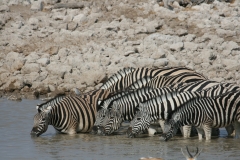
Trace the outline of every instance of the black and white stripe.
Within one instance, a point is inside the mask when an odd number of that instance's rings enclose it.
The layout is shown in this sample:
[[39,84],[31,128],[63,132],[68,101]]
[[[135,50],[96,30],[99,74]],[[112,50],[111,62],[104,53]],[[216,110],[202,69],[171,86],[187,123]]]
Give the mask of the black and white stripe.
[[[143,102],[153,98],[160,95],[168,93],[173,91],[170,87],[158,88],[155,89],[146,87],[134,91],[122,97],[115,100],[110,104],[112,105],[107,107],[111,108],[110,110],[106,110],[105,116],[102,121],[102,125],[99,126],[100,130],[105,132],[101,134],[103,134],[108,135],[117,130],[123,121],[123,120],[127,121],[131,121],[133,119],[138,107],[139,102]],[[105,129],[102,129],[100,128],[104,128]]]
[[36,108],[38,111],[39,112],[43,111],[45,109],[50,106],[52,106],[58,103],[63,100],[66,96],[64,95],[57,95],[57,96],[43,103],[37,105]]
[[[154,77],[161,76],[171,76],[178,75],[184,73],[196,73],[195,71],[186,67],[173,67],[171,68],[125,68],[119,71],[115,74],[110,77],[101,87],[101,89],[106,89],[110,91],[110,92],[121,91],[125,90],[127,88],[132,85],[133,88],[135,82],[137,82],[135,87],[144,87],[146,83]],[[207,79],[203,76],[202,75],[200,76],[204,78],[202,79]]]
[[191,72],[193,73],[185,72],[187,73],[182,73],[177,75],[169,76],[157,76],[151,79],[146,85],[146,86],[155,88],[159,88],[165,86],[169,86],[181,83],[191,83],[196,82],[202,80],[206,80],[206,78],[202,75],[196,72]]
[[197,98],[192,100],[175,110],[171,116],[170,115],[171,119],[167,121],[165,125],[168,130],[168,132],[161,138],[166,141],[173,137],[176,133],[177,128],[183,125],[192,125],[196,126],[198,130],[199,138],[201,141],[203,132],[204,132],[207,140],[211,140],[211,128],[218,128],[225,127],[229,125],[234,124],[236,138],[239,138],[240,132],[240,90],[226,93],[220,96],[216,97]]
[[[194,82],[202,80],[205,80],[206,78],[200,74],[194,71],[184,67],[175,67],[177,68],[159,69],[154,69],[153,73],[151,69],[146,68],[142,68],[140,72],[139,69],[135,72],[137,73],[139,72],[144,75],[148,75],[148,76],[136,81],[135,81],[137,78],[131,81],[129,80],[132,77],[128,75],[128,80],[132,83],[126,90],[133,90],[133,91],[139,87],[140,88],[146,86],[153,88],[156,88],[175,84],[182,83]],[[97,133],[97,129],[101,126],[106,113],[108,112],[107,108],[111,108],[111,104],[110,106],[109,104],[102,109],[101,109],[97,115],[97,118],[94,129],[94,132]],[[135,109],[131,109],[132,106],[128,108],[132,111],[129,111],[129,118],[125,119],[126,120],[131,120],[133,115],[135,114]],[[112,104],[116,99],[112,98],[110,99]],[[129,99],[124,102],[133,101],[130,97]],[[136,104],[134,104],[136,107],[139,102],[140,101],[136,101]],[[158,78],[152,78],[151,80],[151,76],[155,76]],[[117,122],[117,119],[113,121]],[[130,105],[133,105],[131,102]],[[110,101],[108,100],[106,100],[106,101]],[[106,119],[105,122],[107,122]],[[116,125],[119,126],[119,124]],[[135,76],[138,77],[140,76]]]
[[[200,84],[204,86],[209,86],[212,82],[210,81],[203,82],[205,81],[202,82],[195,82],[199,84],[195,85],[195,83],[191,84],[187,87],[187,85],[179,89],[179,88],[175,89],[179,92],[176,94],[175,92],[160,96],[147,101],[148,102],[142,103],[139,107],[139,111],[136,115],[134,119],[132,120],[131,125],[127,133],[128,133],[129,137],[132,137],[140,133],[149,127],[150,122],[161,119],[165,120],[168,116],[168,114],[169,114],[177,108],[188,101],[196,98],[196,96],[200,95],[200,97],[216,97],[220,95],[230,91],[238,90],[240,89],[239,87],[232,84],[227,83],[215,85],[215,81],[214,83],[213,81],[214,86],[212,87],[201,91],[195,92],[183,92],[186,91],[197,91],[193,88],[189,86],[200,86],[199,85]],[[184,137],[189,137],[190,135],[190,126],[184,128],[183,134],[184,132]],[[199,89],[202,89],[202,87],[196,87]]]
[[99,99],[104,99],[108,97],[109,96],[109,92],[101,89],[99,90],[92,91],[87,94],[80,96],[67,96],[63,99],[54,105],[53,106],[49,106],[42,111],[38,113],[34,116],[34,125],[32,129],[31,134],[38,136],[47,131],[48,125],[52,125],[56,130],[62,133],[74,134],[80,132],[87,132],[91,131],[92,128],[95,121],[96,114],[98,109],[98,103]]
[[109,109],[111,109],[112,103],[116,100],[124,96],[133,92],[134,91],[127,91],[123,92],[117,93],[113,95],[109,98],[103,101],[100,101],[98,102],[99,106],[100,109],[98,111],[96,116],[96,120],[92,129],[91,133],[93,134],[97,134],[100,126],[102,126],[103,120]]

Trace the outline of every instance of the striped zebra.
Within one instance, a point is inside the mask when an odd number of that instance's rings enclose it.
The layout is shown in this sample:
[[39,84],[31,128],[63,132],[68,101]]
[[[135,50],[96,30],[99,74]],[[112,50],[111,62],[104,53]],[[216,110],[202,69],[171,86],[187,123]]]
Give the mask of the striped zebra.
[[198,131],[199,140],[201,140],[204,132],[207,141],[211,139],[211,128],[219,128],[228,126],[233,123],[235,130],[235,138],[239,138],[240,132],[240,91],[238,90],[226,93],[217,97],[213,97],[197,98],[190,101],[186,103],[177,109],[170,115],[170,119],[166,120],[165,127],[169,131],[163,135],[161,139],[166,141],[173,137],[176,133],[177,128],[183,125],[192,125],[196,126]]
[[[199,95],[200,93],[200,97],[212,97],[220,95],[225,93],[229,91],[240,90],[240,88],[239,87],[232,84],[228,84],[228,83],[223,84],[214,85],[214,86],[210,88],[196,92],[191,92],[191,93],[186,91],[194,91],[194,88],[189,87],[185,90],[181,88],[179,89],[175,89],[179,92],[176,94],[175,92],[160,96],[149,100],[144,103],[139,104],[139,110],[138,112],[130,124],[130,126],[128,129],[127,133],[129,137],[133,137],[138,134],[142,132],[149,127],[150,123],[150,122],[158,120],[164,120],[167,118],[168,114],[175,110],[175,109],[193,98],[194,99],[196,98],[196,94]],[[183,131],[184,137],[190,137],[190,134],[191,126],[184,126]],[[209,86],[210,81],[203,82],[205,81],[201,82],[202,83],[196,82],[197,83],[205,86]],[[189,85],[190,86],[194,86],[195,84],[194,83]],[[164,130],[164,126],[161,126],[163,130]],[[186,86],[182,87],[186,89]],[[215,84],[214,81],[213,84]]]
[[[114,112],[111,114],[111,113],[105,116],[105,119],[101,129],[102,134],[110,134],[114,131],[117,130],[123,120],[126,120],[131,121],[135,115],[139,102],[138,101],[137,105],[131,105],[133,104],[132,100],[128,101],[124,100],[121,101],[115,101],[113,106],[111,112]],[[158,90],[162,90],[160,89],[166,90],[164,94],[173,92],[177,90],[178,92],[182,90],[182,89],[187,87],[188,89],[190,88],[185,85],[183,85],[182,88],[177,88],[177,89],[174,90],[174,89],[168,87],[160,88],[156,89]],[[212,81],[202,81],[201,83],[195,82],[202,86],[208,87],[212,84],[213,86],[218,84],[220,84]],[[196,87],[195,84],[196,83],[190,84],[193,86],[198,89],[203,88],[201,87]],[[111,115],[119,115],[121,116],[113,116]],[[193,91],[195,89],[190,87]],[[160,94],[157,95],[163,95],[164,93]],[[216,93],[216,89],[215,92],[213,93]],[[152,98],[147,99],[148,100]],[[168,90],[165,89],[167,88]],[[208,95],[203,95],[206,96]],[[144,102],[143,100],[142,102]],[[162,124],[161,126],[163,126]],[[129,103],[126,103],[127,102]]]
[[73,134],[81,132],[89,132],[92,128],[95,121],[95,117],[98,109],[98,104],[99,99],[106,99],[110,95],[109,91],[100,89],[92,91],[87,94],[80,96],[67,96],[63,99],[57,103],[48,106],[39,112],[34,116],[34,125],[30,134],[38,136],[47,131],[48,125],[52,125],[58,132],[62,133]]
[[[180,94],[174,89],[168,87],[164,87],[162,88],[155,88],[157,89],[149,88],[144,88],[137,90],[137,91],[122,97],[112,102],[111,111],[109,112],[106,111],[105,116],[102,121],[102,125],[97,127],[100,129],[99,133],[101,133],[105,135],[108,135],[117,130],[120,126],[124,119],[126,121],[131,121],[134,117],[140,103],[143,102],[147,101],[151,99],[155,99],[153,98],[162,95],[162,99],[165,95],[170,96],[167,94],[174,94],[171,96],[174,96]],[[185,94],[181,101],[185,100],[185,101],[189,98],[193,98],[195,97],[187,97]],[[163,124],[160,125],[163,127]],[[161,122],[162,121],[158,122],[161,123]],[[144,128],[147,129],[149,128]]]
[[[184,73],[190,73],[197,74],[195,71],[186,67],[173,67],[171,68],[125,68],[119,71],[110,77],[100,88],[101,89],[106,89],[110,91],[110,92],[121,91],[125,90],[127,88],[135,83],[138,86],[134,86],[140,88],[144,86],[150,80],[154,77],[159,76],[171,76],[178,75]],[[207,79],[203,76],[202,75],[200,76],[204,78],[202,79]]]
[[[124,110],[122,112],[126,113],[124,112],[126,111],[127,114],[123,115],[124,119],[127,120],[131,120],[134,116],[135,111],[136,113],[136,107],[138,106],[139,102],[148,100],[159,95],[168,93],[172,89],[168,88],[154,89],[153,88],[145,87],[146,88],[141,88],[128,93],[123,96],[119,96],[119,98],[113,99],[110,98],[110,100],[107,99],[105,104],[101,110],[101,113],[99,113],[99,116],[96,121],[96,126],[94,132],[97,132],[101,134],[110,134],[113,132],[106,132],[102,133],[104,127],[103,127],[107,121],[109,117],[112,118],[116,117],[115,116],[111,116],[111,112],[117,108],[115,107],[118,107],[117,110],[121,108],[123,108],[123,106],[127,106],[129,107],[127,108],[131,110]],[[118,129],[119,128],[122,121],[118,123],[119,125],[113,131]]]
[[106,114],[110,108],[107,107],[110,106],[111,106],[114,100],[118,99],[124,96],[133,92],[134,91],[127,91],[123,92],[117,93],[113,95],[109,98],[103,101],[100,101],[98,102],[99,106],[100,109],[98,111],[96,116],[96,120],[92,129],[91,133],[93,134],[97,134],[98,132],[99,126],[101,126],[104,118]]
[[127,90],[133,90],[138,88],[145,87],[159,88],[163,86],[173,86],[179,84],[180,82],[183,83],[191,83],[203,80],[206,80],[206,78],[202,75],[196,72],[192,73],[191,73],[185,72],[187,73],[181,73],[177,75],[169,76],[157,76],[152,78],[148,76],[141,79],[135,82],[128,87]]
[[157,76],[151,79],[146,85],[148,87],[159,88],[165,86],[172,86],[181,83],[191,83],[203,80],[206,80],[206,78],[202,75],[196,72],[195,73],[191,73],[185,72],[187,73],[182,73],[177,75],[169,76]]
[[[158,70],[163,70],[165,76],[161,76],[160,72],[158,71],[156,75],[157,79],[152,77],[153,81],[151,80],[150,76],[148,76],[136,81],[135,82],[131,81],[132,84],[128,86],[129,87],[125,90],[134,90],[138,88],[138,87],[142,87],[146,86],[153,87],[153,88],[166,86],[169,85],[177,84],[181,82],[190,83],[190,82],[194,82],[207,79],[204,76],[194,71],[190,70],[192,72],[189,72],[189,69],[185,68],[172,68],[168,69],[160,69]],[[105,115],[108,111],[107,109],[111,108],[111,106],[110,104],[106,104],[105,107],[98,112],[96,122],[94,125],[93,133],[97,133],[98,132],[97,130],[101,125],[105,116]],[[116,99],[112,98],[110,100],[112,104],[114,100]],[[145,70],[149,71],[149,69],[147,68],[143,68],[145,72]],[[157,83],[157,87],[156,85],[155,86],[153,82]],[[160,81],[161,83],[157,82]],[[143,73],[143,71],[140,72]],[[132,100],[130,99],[129,99],[130,101]]]
[[52,106],[58,103],[63,100],[66,96],[64,95],[58,95],[53,98],[43,103],[37,105],[36,108],[38,111],[39,112],[45,111],[43,110],[45,109],[49,106]]

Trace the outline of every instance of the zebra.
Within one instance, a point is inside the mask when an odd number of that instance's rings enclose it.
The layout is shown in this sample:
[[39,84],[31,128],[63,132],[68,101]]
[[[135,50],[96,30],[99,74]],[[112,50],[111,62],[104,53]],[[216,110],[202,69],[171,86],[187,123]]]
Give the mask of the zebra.
[[[154,89],[148,88],[143,88],[136,91],[138,92],[132,92],[134,93],[125,96],[114,101],[111,107],[111,111],[110,112],[106,114],[105,118],[103,120],[102,125],[100,129],[103,135],[108,135],[117,130],[124,119],[126,121],[131,121],[134,117],[136,112],[138,109],[138,105],[142,102],[148,101],[150,99],[155,99],[153,98],[161,95],[164,96],[169,94],[173,94],[174,96],[179,93],[173,89],[168,87],[164,87],[162,88],[158,88]],[[184,101],[186,97],[183,97]],[[194,97],[190,97],[188,98],[192,98]],[[161,121],[158,122],[161,123]]]
[[[112,109],[110,111],[106,109],[102,112],[101,119],[102,124],[101,126],[101,122],[98,127],[100,129],[99,133],[106,135],[110,134],[114,131],[118,129],[123,120],[129,121],[133,119],[139,103],[163,94],[165,94],[173,91],[172,89],[168,87],[160,88],[153,89],[153,88],[146,87],[137,90],[120,98],[116,99],[112,101],[111,106],[107,106]],[[117,123],[110,123],[113,124],[118,124],[112,129],[110,125],[106,125],[111,122],[111,119]],[[119,115],[117,116],[112,116],[114,115]],[[109,128],[110,129],[105,129],[105,128]]]
[[99,100],[98,102],[99,106],[100,109],[98,111],[96,115],[96,120],[92,129],[91,133],[93,134],[97,134],[98,133],[99,125],[100,127],[106,114],[110,108],[111,107],[108,108],[109,105],[110,107],[113,102],[113,101],[119,98],[121,98],[121,97],[133,92],[134,91],[128,90],[130,91],[120,92],[118,94],[118,92],[113,95],[109,98],[103,101]]
[[157,76],[152,78],[149,76],[143,78],[135,82],[128,87],[127,90],[133,90],[138,88],[145,87],[159,88],[163,86],[173,86],[177,84],[179,84],[179,82],[184,83],[191,83],[203,80],[207,80],[206,79],[203,75],[196,72],[192,73],[187,72],[185,73],[181,73],[176,75],[170,76]]
[[[124,90],[135,83],[135,82],[143,80],[147,80],[145,81],[143,81],[142,84],[138,83],[138,88],[139,88],[143,87],[146,83],[154,77],[159,76],[171,76],[178,75],[182,73],[196,73],[195,71],[189,68],[185,67],[181,67],[161,68],[144,68],[146,67],[140,68],[135,68],[129,67],[131,68],[125,68],[119,71],[110,77],[100,88],[101,89],[107,89],[111,92],[116,91],[122,91]],[[203,79],[207,79],[203,76],[202,74]],[[151,78],[146,78],[149,77]]]
[[[170,113],[178,107],[190,100],[195,98],[198,97],[211,97],[218,96],[227,92],[236,90],[240,90],[240,87],[227,83],[219,83],[218,85],[214,85],[213,87],[202,90],[195,92],[188,92],[190,91],[194,91],[194,88],[189,87],[191,86],[195,86],[194,82],[192,85],[191,83],[188,88],[186,85],[182,88],[178,89],[175,89],[180,93],[175,93],[175,92],[167,94],[167,95],[160,96],[149,100],[144,103],[140,103],[139,106],[139,111],[131,122],[127,132],[128,137],[134,137],[149,127],[150,123],[150,122],[161,119],[163,120],[167,119],[169,113]],[[184,126],[183,131],[184,137],[190,137],[190,132],[191,126]],[[202,83],[196,82],[197,83],[205,86],[209,86],[209,81],[205,81],[207,82],[200,82]],[[161,126],[163,130],[166,128],[161,125]],[[213,84],[215,84],[214,81]],[[186,90],[183,89],[185,88]]]
[[[194,72],[191,73],[187,72],[186,73],[182,72],[181,73],[179,69],[176,69],[173,71],[172,67],[170,70],[171,71],[171,75],[169,76],[161,76],[158,74],[157,78],[158,78],[157,80],[160,80],[160,77],[164,77],[162,78],[161,79],[161,83],[157,83],[157,86],[160,87],[168,85],[172,85],[176,83],[185,82],[185,83],[189,82],[194,82],[207,79],[204,76],[198,73]],[[108,111],[107,107],[108,108],[111,108],[111,105],[115,99],[113,98],[111,98],[111,104],[108,104],[102,109],[101,109],[97,115],[96,123],[93,125],[95,126],[93,130],[95,132],[93,133],[98,133],[97,128],[98,130],[101,125],[105,117],[105,115]],[[154,82],[156,82],[156,80],[157,79],[153,78],[155,80],[152,82],[152,80],[148,80],[151,78],[148,76],[147,76],[131,84],[127,90],[132,90],[136,89],[136,85],[138,87],[147,86],[151,87],[156,88],[156,85],[153,86]],[[128,101],[127,99],[126,102],[129,101],[131,101],[131,96]],[[138,100],[136,104],[134,104],[136,106],[139,101]],[[164,69],[164,72],[166,72],[166,69]],[[142,82],[148,82],[144,84]],[[130,113],[133,115],[134,115],[134,113]],[[186,71],[185,69],[184,67],[184,71]],[[174,73],[174,72],[178,72],[176,73]],[[130,87],[134,86],[133,87],[133,88]],[[129,104],[132,105],[134,105],[133,104]],[[144,79],[146,80],[141,80]],[[106,101],[108,101],[107,99]],[[134,111],[133,109],[132,111]],[[99,133],[101,133],[100,131]],[[171,76],[172,75],[174,76]],[[166,78],[167,77],[169,78]],[[129,89],[130,88],[132,89]],[[106,120],[105,121],[106,123]]]
[[63,100],[66,96],[63,94],[59,94],[61,95],[58,95],[51,99],[43,103],[37,105],[36,108],[38,112],[40,112],[44,111],[44,108],[45,110],[48,106],[52,106],[56,104],[57,103],[58,103]]
[[195,73],[191,73],[185,72],[187,73],[182,73],[177,75],[169,76],[157,76],[151,79],[146,85],[146,86],[155,88],[159,88],[163,86],[172,86],[181,83],[192,83],[203,80],[206,80],[206,78],[202,75],[196,72]]
[[160,138],[166,141],[173,137],[176,133],[176,129],[183,125],[193,125],[197,127],[199,138],[200,141],[204,132],[207,141],[211,139],[211,128],[219,128],[227,126],[233,123],[235,130],[235,138],[239,138],[240,132],[240,90],[235,91],[231,91],[216,97],[210,97],[198,98],[191,100],[175,110],[170,117],[165,123],[165,127],[169,130]]
[[61,133],[74,134],[81,132],[90,132],[92,128],[95,121],[95,117],[98,109],[98,104],[99,99],[105,99],[109,97],[110,93],[108,90],[99,89],[91,91],[87,94],[80,96],[67,96],[59,102],[52,105],[48,105],[46,108],[42,108],[34,117],[34,125],[31,131],[31,135],[39,136],[48,130],[48,125],[52,125],[57,131]]

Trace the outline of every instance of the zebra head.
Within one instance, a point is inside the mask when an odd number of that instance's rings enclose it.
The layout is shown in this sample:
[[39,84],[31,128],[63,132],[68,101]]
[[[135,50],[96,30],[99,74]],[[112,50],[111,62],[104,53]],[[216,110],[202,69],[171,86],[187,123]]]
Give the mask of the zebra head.
[[43,133],[46,132],[47,128],[48,130],[48,120],[49,114],[48,114],[51,108],[51,106],[48,107],[43,111],[37,113],[34,117],[34,125],[31,131],[31,135],[39,137],[37,136],[39,136]]
[[100,129],[104,136],[105,135],[109,135],[120,128],[120,126],[123,120],[122,115],[120,111],[120,110],[112,108],[106,115],[103,121],[103,124],[101,128],[100,126]]
[[127,136],[131,138],[135,137],[136,135],[141,133],[147,129],[148,129],[150,125],[151,119],[150,115],[147,112],[143,111],[138,111],[135,115],[134,119],[131,121],[130,126],[127,131]]
[[180,116],[178,113],[174,115],[172,119],[168,120],[165,121],[164,126],[164,132],[161,137],[160,139],[166,141],[170,139],[171,138],[176,135],[178,129],[181,125],[180,122]]
[[103,121],[108,111],[109,110],[105,108],[101,108],[97,113],[96,118],[96,120],[92,129],[91,133],[94,134],[98,134],[96,133],[102,134],[100,129],[103,127],[101,127],[103,123]]

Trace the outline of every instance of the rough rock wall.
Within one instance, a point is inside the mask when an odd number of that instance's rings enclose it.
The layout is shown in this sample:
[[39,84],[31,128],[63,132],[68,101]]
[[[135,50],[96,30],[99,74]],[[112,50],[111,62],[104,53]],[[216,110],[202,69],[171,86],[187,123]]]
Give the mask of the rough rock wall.
[[[123,1],[115,0],[92,0],[79,2],[77,8],[59,8],[58,0],[40,0],[36,1],[16,0],[3,0],[0,4],[0,91],[4,94],[14,92],[19,92],[29,98],[41,95],[52,95],[57,92],[71,92],[74,88],[78,88],[83,92],[98,88],[105,79],[124,67],[157,67],[186,66],[196,70],[212,80],[228,82],[239,84],[240,80],[240,4],[237,0],[233,3],[228,3],[216,1],[210,4],[205,3],[187,8],[182,7],[173,2],[173,10],[166,9],[157,0],[127,0]],[[61,3],[75,3],[75,0],[62,0]]]

